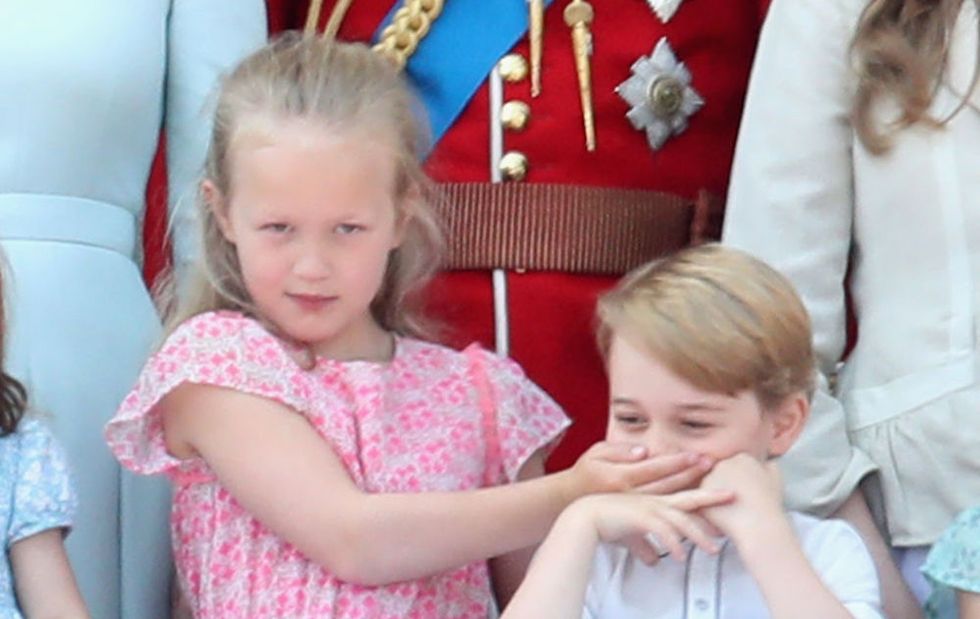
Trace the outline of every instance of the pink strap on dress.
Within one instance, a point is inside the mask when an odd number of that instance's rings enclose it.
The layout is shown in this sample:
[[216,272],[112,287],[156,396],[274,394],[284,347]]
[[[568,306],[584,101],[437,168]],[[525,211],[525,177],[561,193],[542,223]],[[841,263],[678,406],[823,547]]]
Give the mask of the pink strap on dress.
[[496,406],[492,388],[480,350],[477,346],[470,346],[464,351],[469,363],[470,375],[473,380],[477,391],[485,441],[485,453],[484,486],[497,486],[502,476],[502,454],[497,425]]

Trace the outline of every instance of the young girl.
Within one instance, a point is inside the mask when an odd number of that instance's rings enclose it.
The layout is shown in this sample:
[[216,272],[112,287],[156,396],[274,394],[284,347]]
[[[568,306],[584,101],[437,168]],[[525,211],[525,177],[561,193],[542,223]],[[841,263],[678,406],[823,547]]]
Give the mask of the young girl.
[[418,286],[436,262],[439,234],[425,203],[426,186],[415,152],[423,146],[413,103],[395,69],[367,48],[286,36],[246,59],[222,85],[203,187],[204,285],[179,308],[175,327],[107,428],[109,446],[124,465],[140,473],[167,473],[175,483],[173,534],[180,582],[196,617],[486,617],[490,601],[487,558],[505,556],[491,566],[505,596],[523,574],[528,548],[542,538],[554,517],[574,498],[587,492],[644,485],[662,490],[702,476],[708,464],[689,454],[642,461],[625,446],[601,445],[567,472],[496,489],[479,489],[541,474],[544,453],[569,423],[559,409],[510,362],[473,347],[461,353],[416,339],[421,322],[412,308]]
[[954,523],[933,546],[923,567],[923,572],[933,585],[933,590],[925,606],[926,613],[929,619],[980,619],[980,506],[962,512]]
[[23,419],[27,402],[25,388],[3,370],[3,358],[5,327],[2,294],[3,285],[0,279],[0,498],[0,523],[3,527],[5,558],[0,564],[0,616],[7,618],[42,617],[84,618],[88,616],[66,554],[63,539],[72,522],[76,502],[62,451],[48,430],[37,419]]

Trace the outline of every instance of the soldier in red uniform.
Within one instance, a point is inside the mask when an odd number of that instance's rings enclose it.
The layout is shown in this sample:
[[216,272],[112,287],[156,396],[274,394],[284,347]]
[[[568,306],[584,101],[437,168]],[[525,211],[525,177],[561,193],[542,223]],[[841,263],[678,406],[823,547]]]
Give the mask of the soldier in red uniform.
[[[400,6],[431,14],[397,22],[387,32],[390,45],[402,48],[406,69],[428,107],[436,139],[426,170],[445,189],[450,240],[449,270],[433,286],[434,312],[448,323],[451,343],[478,340],[514,358],[577,422],[548,466],[563,469],[586,447],[603,436],[607,400],[603,369],[591,335],[594,299],[632,265],[710,234],[720,218],[720,204],[709,197],[724,197],[749,71],[767,0],[594,0],[591,6],[581,0],[543,2],[539,80],[532,80],[532,52],[528,26],[537,0],[447,0],[354,0],[344,16],[333,0],[324,1],[319,30],[333,14],[339,40],[385,40],[384,24]],[[307,17],[308,0],[268,0],[271,29],[302,28]],[[540,92],[532,96],[532,82],[540,81]],[[588,133],[585,115],[594,118]]]

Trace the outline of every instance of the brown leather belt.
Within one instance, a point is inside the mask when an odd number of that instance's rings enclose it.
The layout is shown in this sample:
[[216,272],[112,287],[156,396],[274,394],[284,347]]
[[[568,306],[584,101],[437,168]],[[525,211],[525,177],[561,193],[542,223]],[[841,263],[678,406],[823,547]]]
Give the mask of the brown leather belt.
[[690,244],[719,237],[722,204],[703,190],[694,200],[653,191],[547,184],[491,183],[447,183],[438,185],[442,200],[435,206],[449,236],[445,268],[453,270],[483,270],[490,269],[541,270],[579,273],[620,274],[653,258],[667,254]]

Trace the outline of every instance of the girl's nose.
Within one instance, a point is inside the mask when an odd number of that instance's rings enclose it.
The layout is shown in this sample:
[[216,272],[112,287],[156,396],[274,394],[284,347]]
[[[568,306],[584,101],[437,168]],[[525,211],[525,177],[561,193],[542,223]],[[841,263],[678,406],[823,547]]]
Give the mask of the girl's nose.
[[297,276],[309,279],[319,279],[327,277],[331,274],[332,270],[329,250],[325,246],[318,244],[310,244],[310,246],[304,248],[295,263],[294,267],[294,271]]

